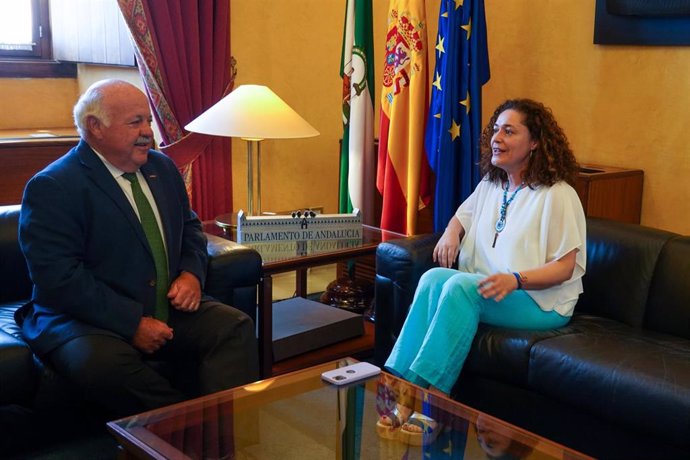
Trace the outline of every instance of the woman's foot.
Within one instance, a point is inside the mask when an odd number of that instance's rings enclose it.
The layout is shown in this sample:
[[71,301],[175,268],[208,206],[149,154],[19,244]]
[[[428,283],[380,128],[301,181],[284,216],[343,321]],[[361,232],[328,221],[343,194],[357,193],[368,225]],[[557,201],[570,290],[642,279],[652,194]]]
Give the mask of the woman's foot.
[[399,438],[401,441],[414,446],[424,446],[433,442],[436,438],[440,429],[439,424],[432,418],[418,412],[414,412],[400,428]]
[[386,439],[397,439],[400,430],[410,417],[413,411],[412,409],[401,404],[397,404],[394,410],[388,414],[381,416],[377,423],[377,433],[382,437]]

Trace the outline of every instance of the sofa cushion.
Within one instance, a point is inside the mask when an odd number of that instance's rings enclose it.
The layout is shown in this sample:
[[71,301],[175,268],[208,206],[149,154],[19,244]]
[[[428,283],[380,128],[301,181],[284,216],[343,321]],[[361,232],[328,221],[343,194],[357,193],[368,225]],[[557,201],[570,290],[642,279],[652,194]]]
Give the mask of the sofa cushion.
[[535,344],[543,340],[568,334],[581,333],[609,333],[615,330],[626,331],[629,327],[619,322],[589,315],[576,314],[568,325],[561,328],[544,331],[509,329],[480,324],[465,365],[462,371],[488,378],[492,378],[502,382],[528,387],[528,374],[532,351]]
[[658,257],[665,243],[677,234],[632,224],[588,218],[587,223],[587,271],[583,279],[583,291],[576,306],[576,311],[614,319],[634,327],[640,327],[643,323],[650,285]]
[[[556,399],[582,408],[604,419],[616,422],[646,433],[653,433],[680,445],[690,445],[690,342],[667,335],[643,331],[621,325],[614,325],[613,321],[592,319],[593,326],[584,332],[558,336],[535,343],[529,370],[529,386],[537,391]],[[613,326],[608,330],[604,330],[607,323]]]
[[28,301],[28,299],[20,301],[6,303],[0,305],[0,330],[15,337],[16,338],[23,341],[23,336],[20,327],[15,323],[14,314],[16,310]]
[[494,327],[484,324],[480,324],[462,372],[466,372],[484,377],[493,378],[499,381],[525,387],[527,386],[531,351],[535,344],[543,340],[565,334],[572,333],[576,330],[569,326],[553,330],[542,331],[522,330]]
[[0,331],[0,405],[18,402],[19,401],[27,401],[30,397],[35,388],[36,378],[33,355],[27,344],[21,340],[1,330]]

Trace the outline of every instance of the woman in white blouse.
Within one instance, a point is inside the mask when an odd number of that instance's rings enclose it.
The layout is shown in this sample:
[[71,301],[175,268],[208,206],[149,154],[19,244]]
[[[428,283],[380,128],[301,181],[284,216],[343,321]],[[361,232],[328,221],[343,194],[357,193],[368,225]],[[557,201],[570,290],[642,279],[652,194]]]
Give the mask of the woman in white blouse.
[[[509,328],[546,329],[561,327],[568,323],[582,288],[581,278],[585,271],[586,260],[584,211],[573,186],[578,166],[566,137],[550,110],[540,103],[527,99],[507,100],[497,108],[482,134],[480,167],[484,176],[471,196],[463,202],[449,222],[433,253],[433,259],[441,266],[430,270],[422,276],[409,312],[398,339],[385,365],[389,371],[415,384],[448,394],[458,377],[480,322]],[[395,425],[405,420],[392,420],[400,414],[392,414],[390,418],[379,423]],[[408,432],[426,428],[402,425]],[[449,268],[457,259],[458,270]]]

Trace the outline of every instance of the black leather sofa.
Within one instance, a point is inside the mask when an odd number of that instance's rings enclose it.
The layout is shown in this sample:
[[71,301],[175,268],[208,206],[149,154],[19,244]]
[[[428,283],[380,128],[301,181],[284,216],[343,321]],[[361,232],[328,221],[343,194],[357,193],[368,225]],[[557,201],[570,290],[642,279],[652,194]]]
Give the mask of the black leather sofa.
[[[587,218],[587,272],[583,280],[584,288],[571,323],[563,328],[542,332],[505,329],[481,325],[463,370],[451,394],[454,399],[590,455],[602,458],[653,459],[690,458],[690,237],[632,224]],[[427,234],[381,244],[377,249],[375,361],[383,365],[401,328],[420,276],[432,266],[431,252],[441,234]]]
[[[100,414],[91,414],[74,390],[34,356],[22,337],[21,331],[14,321],[14,311],[31,297],[32,286],[27,267],[18,243],[18,222],[20,206],[0,206],[0,456],[52,438],[59,438],[76,431],[88,429],[88,422],[99,419]],[[261,257],[255,250],[207,233],[209,261],[205,292],[223,302],[240,309],[256,320],[257,287],[261,274]]]

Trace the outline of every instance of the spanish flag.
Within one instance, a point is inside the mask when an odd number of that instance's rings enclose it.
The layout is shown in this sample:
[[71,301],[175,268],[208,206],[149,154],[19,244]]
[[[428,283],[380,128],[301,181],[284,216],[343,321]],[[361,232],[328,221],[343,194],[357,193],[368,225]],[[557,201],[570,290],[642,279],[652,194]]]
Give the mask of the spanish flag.
[[428,104],[428,68],[425,9],[425,0],[391,0],[389,8],[381,106],[377,177],[377,187],[383,197],[381,225],[383,229],[411,235],[416,231],[418,210],[429,204],[433,187],[430,168],[424,149],[424,135]]

